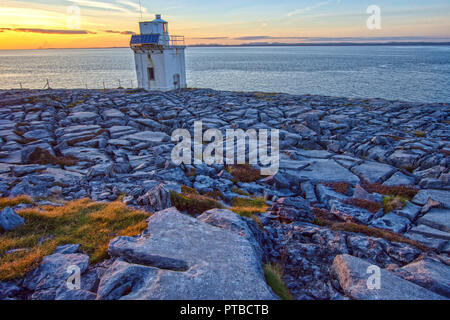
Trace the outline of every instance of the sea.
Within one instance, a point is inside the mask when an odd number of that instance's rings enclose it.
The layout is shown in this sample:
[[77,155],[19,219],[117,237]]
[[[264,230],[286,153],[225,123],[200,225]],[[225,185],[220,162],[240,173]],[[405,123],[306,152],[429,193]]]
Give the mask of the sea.
[[[450,102],[450,46],[407,46],[384,45],[380,46],[298,46],[236,47],[187,47],[186,54],[187,81],[189,87],[233,91],[250,91],[321,95],[341,97],[377,98],[420,102]],[[0,89],[15,89],[20,88],[43,89],[48,79],[51,88],[82,88],[95,89],[124,87],[128,88],[137,86],[133,53],[130,48],[109,48],[107,49],[55,49],[33,50],[0,50]]]

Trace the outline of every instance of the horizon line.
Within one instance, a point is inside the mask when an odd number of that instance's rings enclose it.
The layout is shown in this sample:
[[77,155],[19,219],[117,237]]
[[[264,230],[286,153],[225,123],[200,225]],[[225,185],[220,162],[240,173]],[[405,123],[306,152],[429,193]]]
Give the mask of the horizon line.
[[[380,46],[399,45],[408,46],[415,45],[419,46],[422,45],[431,46],[435,45],[444,46],[449,45],[450,47],[450,42],[433,42],[429,41],[399,42],[394,41],[390,42],[327,42],[319,43],[315,42],[307,43],[255,43],[233,44],[200,44],[186,45],[186,47],[255,47],[274,47],[281,46],[279,47],[293,46],[291,47],[300,46]],[[107,47],[75,47],[51,48],[7,49],[0,49],[0,51],[30,50],[59,50],[68,49],[66,50],[75,49],[110,49],[129,48],[129,46],[111,46]]]

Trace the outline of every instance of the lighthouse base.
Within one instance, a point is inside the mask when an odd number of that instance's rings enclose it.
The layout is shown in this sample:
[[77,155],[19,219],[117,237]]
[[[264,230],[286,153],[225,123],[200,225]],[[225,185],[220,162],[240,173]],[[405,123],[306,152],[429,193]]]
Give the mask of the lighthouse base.
[[185,60],[184,47],[171,47],[157,50],[135,50],[135,57],[136,71],[138,82],[138,87],[150,91],[168,91],[180,89],[187,87],[186,81]]

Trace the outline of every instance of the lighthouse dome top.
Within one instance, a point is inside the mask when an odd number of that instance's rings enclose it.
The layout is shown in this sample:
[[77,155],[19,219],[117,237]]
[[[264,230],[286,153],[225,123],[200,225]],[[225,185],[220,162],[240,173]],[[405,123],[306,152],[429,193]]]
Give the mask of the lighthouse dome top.
[[155,18],[152,22],[153,23],[166,23],[168,22],[162,19],[161,18],[161,14],[157,14],[156,13]]
[[161,36],[166,35],[168,35],[168,22],[162,19],[160,14],[157,14],[155,19],[151,21],[146,21],[140,22],[140,28],[141,34],[160,34]]

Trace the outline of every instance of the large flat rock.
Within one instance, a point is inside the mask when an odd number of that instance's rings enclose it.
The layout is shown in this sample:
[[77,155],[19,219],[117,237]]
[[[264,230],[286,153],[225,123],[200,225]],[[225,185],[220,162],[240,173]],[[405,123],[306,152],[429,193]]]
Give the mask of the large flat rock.
[[368,273],[368,269],[371,265],[371,263],[356,257],[345,254],[336,256],[332,266],[332,271],[336,277],[345,295],[353,299],[360,300],[440,300],[445,299],[444,297],[397,276],[383,269],[380,269],[380,289],[369,289],[367,282],[372,273]]
[[365,162],[355,167],[351,170],[356,174],[362,179],[370,183],[382,183],[397,170],[393,167],[386,164],[375,162]]
[[409,281],[411,281],[419,285],[446,297],[450,299],[450,266],[433,259],[427,258],[419,260],[405,266],[396,271],[401,277]]
[[424,189],[419,191],[412,201],[417,204],[421,205],[425,205],[427,202],[429,198],[436,201],[440,202],[445,208],[450,209],[450,191],[441,190],[429,189]]
[[419,224],[419,225],[411,229],[410,232],[413,233],[420,234],[426,237],[430,237],[435,238],[446,240],[450,240],[450,233],[439,230],[429,226],[423,224]]
[[139,238],[118,237],[110,243],[109,252],[111,256],[122,258],[124,261],[118,262],[107,271],[101,280],[97,299],[136,299],[140,300],[159,299],[179,300],[186,299],[194,300],[227,299],[235,300],[250,299],[273,299],[277,298],[266,284],[260,258],[249,241],[243,236],[231,231],[216,227],[180,213],[174,207],[157,213],[150,218],[147,233]]
[[145,142],[157,144],[170,141],[170,137],[165,133],[163,132],[143,131],[144,132],[139,132],[134,134],[128,135],[123,138],[124,139],[136,142]]
[[426,225],[433,228],[438,229],[445,232],[450,232],[450,210],[435,208],[437,209],[433,209],[428,213],[417,221],[420,223]]
[[302,180],[309,180],[315,183],[318,182],[347,182],[351,184],[355,184],[359,182],[359,178],[347,169],[337,163],[333,160],[326,160],[318,159],[312,161],[311,165],[304,169],[296,173],[298,177]]

